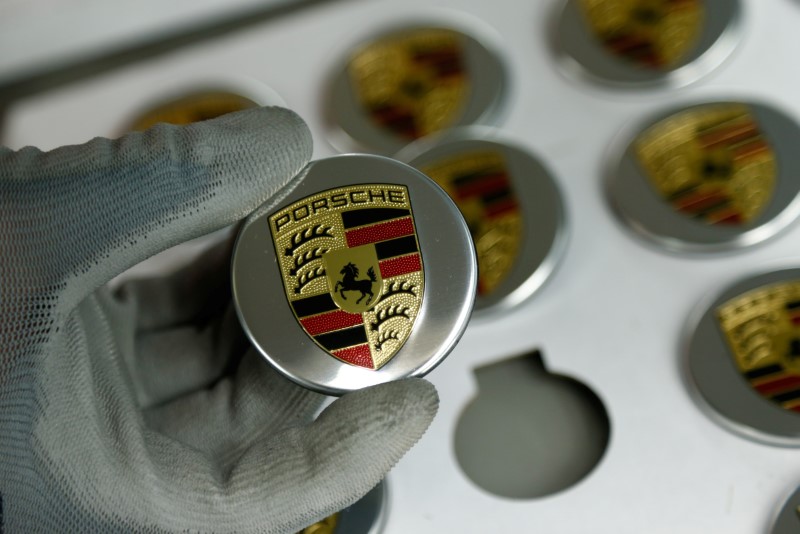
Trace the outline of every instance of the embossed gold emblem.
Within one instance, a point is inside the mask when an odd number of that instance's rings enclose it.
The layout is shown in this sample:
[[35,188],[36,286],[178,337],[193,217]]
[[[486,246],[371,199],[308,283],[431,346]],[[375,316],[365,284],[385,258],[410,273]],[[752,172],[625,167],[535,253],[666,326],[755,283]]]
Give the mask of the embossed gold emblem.
[[256,103],[244,97],[232,93],[220,91],[201,92],[182,97],[163,104],[149,111],[137,119],[130,127],[129,131],[141,131],[147,129],[156,124],[162,122],[178,125],[184,125],[218,117],[225,114],[259,106]]
[[371,369],[380,369],[398,352],[410,335],[422,303],[424,284],[424,271],[407,188],[401,185],[364,184],[328,190],[296,202],[270,216],[270,230],[279,261],[287,297],[294,314],[304,331],[326,352],[346,363]]
[[679,212],[709,224],[742,225],[756,218],[771,199],[775,187],[777,166],[774,152],[746,105],[739,104],[714,104],[681,112],[661,121],[644,131],[634,143],[639,161],[657,192]]
[[475,152],[460,155],[423,167],[422,171],[438,183],[455,201],[468,224],[476,249],[479,273],[478,294],[487,296],[508,276],[516,260],[520,247],[522,232],[522,218],[514,191],[511,185],[503,156],[493,152]]
[[463,55],[463,39],[457,32],[441,29],[423,29],[409,31],[372,42],[353,55],[348,67],[349,75],[360,102],[375,123],[396,135],[411,140],[450,127],[456,122],[467,99],[469,88]]
[[698,41],[704,23],[705,13],[703,0],[580,0],[581,7],[592,31],[610,53],[641,67],[657,70],[666,70],[681,62],[690,52]]
[[800,413],[800,281],[791,281],[764,286],[747,292],[721,305],[717,310],[718,321],[732,351],[738,369],[754,390],[764,397],[780,405],[787,410]]

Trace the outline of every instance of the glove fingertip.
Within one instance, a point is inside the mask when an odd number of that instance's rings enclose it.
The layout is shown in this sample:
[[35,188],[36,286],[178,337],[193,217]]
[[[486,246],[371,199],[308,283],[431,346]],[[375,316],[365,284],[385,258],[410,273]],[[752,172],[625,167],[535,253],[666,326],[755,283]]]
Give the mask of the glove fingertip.
[[[347,447],[337,447],[341,453],[353,457],[356,450],[362,449],[370,455],[371,463],[365,471],[372,470],[383,476],[422,436],[430,425],[438,410],[439,398],[435,387],[429,382],[422,379],[404,379],[364,389],[345,395],[326,409],[312,427],[314,431],[323,433],[328,443],[349,443]],[[380,478],[374,478],[375,484]]]
[[354,411],[369,407],[371,411],[385,415],[388,420],[396,420],[418,419],[430,423],[438,410],[439,402],[438,392],[433,384],[426,380],[419,378],[408,378],[366,388],[347,394],[338,401],[342,403],[341,409],[350,404],[347,408]]

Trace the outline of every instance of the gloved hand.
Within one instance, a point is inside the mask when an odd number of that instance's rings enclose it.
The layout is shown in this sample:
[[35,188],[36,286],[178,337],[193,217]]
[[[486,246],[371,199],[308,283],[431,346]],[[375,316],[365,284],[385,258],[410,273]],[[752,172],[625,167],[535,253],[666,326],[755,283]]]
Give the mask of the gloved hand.
[[371,489],[425,431],[438,408],[435,388],[421,379],[400,381],[345,395],[313,419],[325,397],[297,387],[270,369],[242,337],[229,301],[228,250],[218,247],[186,270],[162,279],[129,282],[114,293],[104,286],[112,277],[159,251],[237,221],[265,202],[277,203],[294,187],[290,181],[311,157],[309,130],[294,113],[275,108],[251,110],[184,127],[163,125],[113,141],[101,139],[44,153],[32,148],[0,151],[0,531],[108,532],[215,531],[292,532],[350,504]]

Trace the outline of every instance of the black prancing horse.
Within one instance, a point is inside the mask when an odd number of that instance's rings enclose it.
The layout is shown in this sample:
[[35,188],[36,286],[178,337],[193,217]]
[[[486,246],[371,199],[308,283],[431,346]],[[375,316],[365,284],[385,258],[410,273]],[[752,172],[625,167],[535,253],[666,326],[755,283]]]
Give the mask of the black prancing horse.
[[377,281],[373,267],[370,267],[367,272],[369,279],[356,280],[359,275],[359,269],[352,263],[348,263],[341,269],[340,274],[344,275],[343,280],[337,282],[335,286],[334,292],[338,291],[343,299],[346,300],[344,293],[346,291],[361,291],[361,296],[356,302],[356,304],[360,303],[362,299],[369,295],[369,297],[366,302],[367,304],[372,300],[373,296],[372,287],[373,283]]

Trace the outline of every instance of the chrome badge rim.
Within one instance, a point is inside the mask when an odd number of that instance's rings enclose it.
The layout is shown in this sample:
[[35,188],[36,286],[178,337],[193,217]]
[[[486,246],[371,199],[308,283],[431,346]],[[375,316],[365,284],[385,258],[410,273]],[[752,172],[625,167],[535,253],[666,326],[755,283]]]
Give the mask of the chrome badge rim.
[[[323,393],[335,395],[402,378],[423,376],[437,365],[452,350],[466,327],[474,302],[477,280],[476,260],[464,219],[444,191],[422,174],[405,164],[380,156],[344,155],[311,162],[304,170],[296,186],[277,206],[259,209],[246,222],[238,236],[234,251],[232,279],[234,299],[240,321],[253,344],[275,368],[300,385]],[[323,340],[309,329],[308,323],[303,323],[286,284],[282,261],[274,247],[272,217],[298,202],[337,188],[359,188],[365,185],[383,184],[407,190],[413,213],[419,257],[424,268],[424,292],[410,332],[391,358],[374,369],[348,363],[332,355],[328,337]],[[342,334],[367,335],[367,348],[376,354],[368,324],[364,323],[365,334],[360,333],[358,324]],[[386,293],[409,286],[383,285]],[[333,326],[337,344],[340,340],[338,325]],[[359,295],[355,290],[350,296],[357,299]],[[353,198],[361,200],[369,197],[361,195]],[[359,276],[365,278],[366,268]],[[302,209],[297,214],[304,217]]]

